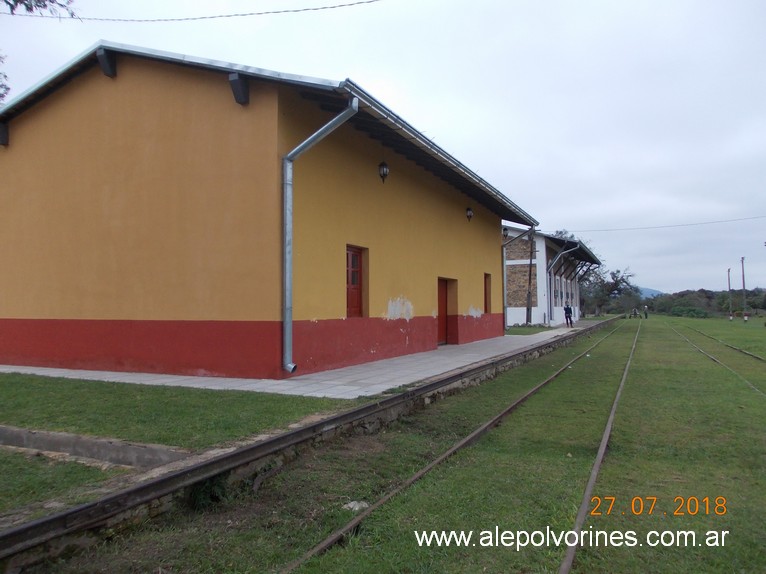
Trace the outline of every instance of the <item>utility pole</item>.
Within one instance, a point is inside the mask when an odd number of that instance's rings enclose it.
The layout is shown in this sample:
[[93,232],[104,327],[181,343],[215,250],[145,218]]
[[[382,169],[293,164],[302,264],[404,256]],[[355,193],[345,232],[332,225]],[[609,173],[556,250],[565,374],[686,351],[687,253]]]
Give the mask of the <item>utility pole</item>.
[[747,322],[746,305],[746,298],[745,279],[745,275],[744,262],[745,256],[741,257],[742,273],[742,284],[743,306],[743,313],[744,321]]
[[728,268],[727,272],[728,282],[729,307],[730,322],[731,321],[733,320],[732,303],[731,280],[731,268]]

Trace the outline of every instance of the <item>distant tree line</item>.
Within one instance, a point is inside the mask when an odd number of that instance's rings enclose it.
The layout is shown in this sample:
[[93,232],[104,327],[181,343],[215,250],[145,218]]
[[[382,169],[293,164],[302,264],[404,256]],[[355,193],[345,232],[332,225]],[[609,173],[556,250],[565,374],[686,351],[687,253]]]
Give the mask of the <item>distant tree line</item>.
[[580,291],[581,295],[580,308],[587,315],[595,315],[630,312],[634,308],[642,311],[644,306],[648,307],[649,312],[678,316],[703,318],[714,316],[728,316],[730,312],[736,317],[741,317],[743,312],[753,315],[766,315],[766,289],[760,287],[745,291],[743,310],[743,290],[721,291],[713,291],[704,289],[683,291],[671,294],[665,294],[647,298],[641,296],[640,289],[631,283],[632,274],[628,271],[607,271],[599,268],[591,272],[582,280]]
[[744,303],[745,307],[743,310],[743,295],[742,290],[722,291],[713,291],[702,289],[695,291],[688,290],[672,294],[661,295],[646,299],[642,304],[647,305],[651,311],[670,315],[692,317],[727,316],[731,312],[734,316],[741,317],[744,312],[754,315],[766,314],[766,289],[760,288],[745,290]]

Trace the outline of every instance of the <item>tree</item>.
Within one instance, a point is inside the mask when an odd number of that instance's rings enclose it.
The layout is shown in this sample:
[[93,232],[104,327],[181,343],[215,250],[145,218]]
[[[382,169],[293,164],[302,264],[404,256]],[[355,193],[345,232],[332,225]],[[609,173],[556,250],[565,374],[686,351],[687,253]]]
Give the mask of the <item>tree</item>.
[[53,15],[58,15],[58,10],[61,9],[68,13],[70,17],[75,17],[75,14],[70,7],[74,0],[2,0],[4,5],[8,8],[11,14],[15,14],[17,10],[22,9],[29,14],[46,11]]
[[565,229],[561,230],[556,230],[553,236],[557,238],[566,240],[571,241],[579,241],[574,234]]
[[[7,80],[8,80],[7,76],[4,72],[0,71],[0,102],[4,101],[5,98],[10,90],[9,86],[7,84]],[[0,64],[4,63],[5,59],[4,55],[0,55]]]
[[583,279],[581,283],[582,308],[592,309],[594,313],[598,315],[605,311],[624,311],[637,305],[640,300],[640,290],[629,281],[634,275],[627,269],[623,271],[619,270],[607,271],[599,267],[590,271]]
[[[10,14],[13,15],[19,10],[23,10],[29,14],[46,11],[52,15],[58,15],[60,10],[64,11],[71,17],[76,17],[76,15],[70,7],[74,0],[2,0],[2,5],[8,8]],[[8,77],[4,72],[0,71],[0,103],[2,103],[10,90],[8,83]],[[5,61],[5,56],[0,55],[0,65]]]
[[[742,316],[742,296],[740,290],[724,291],[711,291],[703,289],[699,289],[695,291],[687,290],[671,294],[663,294],[643,301],[653,312],[674,315],[694,317],[702,317],[714,315],[728,315],[730,300],[732,313],[737,316]],[[766,290],[761,287],[746,291],[747,311],[758,315],[761,309],[766,310]]]

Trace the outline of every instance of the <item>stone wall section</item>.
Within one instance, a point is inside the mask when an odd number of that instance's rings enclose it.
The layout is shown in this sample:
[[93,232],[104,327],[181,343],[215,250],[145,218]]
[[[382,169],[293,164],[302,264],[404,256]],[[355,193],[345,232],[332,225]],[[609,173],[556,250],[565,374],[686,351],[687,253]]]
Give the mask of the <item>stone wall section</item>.
[[[529,260],[530,249],[529,240],[525,238],[513,242],[506,246],[506,260]],[[536,258],[536,253],[532,255]]]
[[[506,274],[507,282],[507,298],[506,305],[509,307],[526,307],[526,300],[529,281],[529,264],[508,265]],[[537,275],[536,264],[532,263],[531,292],[532,294],[531,301],[532,308],[538,305],[537,301],[538,297],[537,290]]]
[[[515,241],[506,246],[506,260],[515,262],[511,265],[507,265],[506,276],[506,292],[507,296],[506,307],[526,307],[527,290],[531,288],[532,298],[531,307],[537,306],[538,295],[537,290],[537,270],[535,260],[537,256],[536,248],[533,252],[531,287],[529,283],[529,272],[530,242],[528,238],[524,238]],[[522,264],[521,261],[527,262]]]

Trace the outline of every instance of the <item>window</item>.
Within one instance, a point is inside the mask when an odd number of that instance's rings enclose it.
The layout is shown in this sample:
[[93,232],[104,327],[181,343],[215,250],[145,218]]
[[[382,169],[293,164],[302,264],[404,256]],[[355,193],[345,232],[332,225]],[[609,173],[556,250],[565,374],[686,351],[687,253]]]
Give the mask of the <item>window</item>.
[[364,271],[363,265],[364,263],[364,249],[347,245],[346,285],[347,297],[347,317],[363,317],[363,305]]

